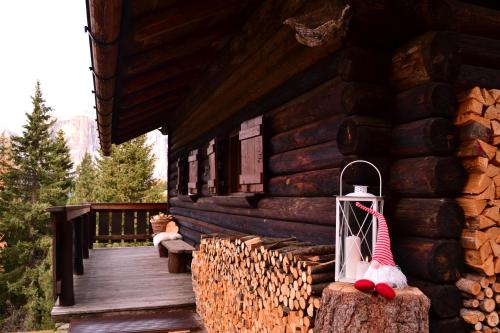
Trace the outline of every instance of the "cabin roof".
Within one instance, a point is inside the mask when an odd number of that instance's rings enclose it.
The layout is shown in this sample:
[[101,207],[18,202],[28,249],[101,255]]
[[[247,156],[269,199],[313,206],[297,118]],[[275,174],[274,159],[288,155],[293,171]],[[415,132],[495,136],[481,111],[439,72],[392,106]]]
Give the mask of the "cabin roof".
[[87,0],[87,13],[89,37],[99,138],[104,154],[109,155],[112,143],[118,144],[160,127],[166,128],[175,122],[177,111],[210,63],[216,58],[217,53],[239,29],[245,17],[254,10],[259,0],[219,0],[213,1],[197,0],[191,1],[173,0],[157,1]]

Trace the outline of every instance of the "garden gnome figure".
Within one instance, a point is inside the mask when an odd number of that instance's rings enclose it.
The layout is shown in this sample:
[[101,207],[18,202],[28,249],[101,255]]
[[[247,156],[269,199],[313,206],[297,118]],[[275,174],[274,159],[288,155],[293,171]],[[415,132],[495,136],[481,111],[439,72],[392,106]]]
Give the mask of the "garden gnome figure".
[[390,246],[390,239],[386,221],[382,214],[362,205],[358,202],[355,203],[357,207],[373,215],[377,218],[378,222],[377,240],[375,245],[371,263],[363,278],[355,282],[354,287],[359,290],[365,292],[370,292],[374,290],[382,296],[388,299],[392,299],[396,296],[393,288],[403,288],[407,286],[407,279],[400,269],[396,265],[394,261]]

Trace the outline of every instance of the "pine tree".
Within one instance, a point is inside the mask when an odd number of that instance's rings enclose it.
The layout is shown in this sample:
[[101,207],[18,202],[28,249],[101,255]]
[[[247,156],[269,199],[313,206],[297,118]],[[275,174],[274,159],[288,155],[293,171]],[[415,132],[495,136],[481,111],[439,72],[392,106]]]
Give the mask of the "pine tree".
[[52,304],[50,258],[50,224],[49,215],[46,210],[51,204],[65,204],[71,183],[70,172],[69,152],[62,134],[58,134],[53,141],[50,130],[53,123],[50,116],[51,109],[45,103],[38,81],[32,98],[33,112],[26,114],[27,119],[22,135],[11,137],[10,162],[3,165],[4,171],[0,176],[0,182],[3,186],[0,192],[0,229],[10,245],[4,249],[0,261],[6,272],[0,276],[0,326],[11,330],[34,329],[51,326],[50,311]]
[[105,157],[101,154],[97,160],[98,179],[97,200],[103,202],[145,202],[149,200],[154,200],[158,201],[165,200],[158,191],[157,182],[153,177],[154,166],[156,159],[152,153],[152,146],[147,144],[145,135],[117,146],[112,145],[112,152],[110,157]]
[[68,146],[62,130],[59,130],[51,147],[50,154],[48,158],[50,165],[48,171],[48,175],[50,178],[50,182],[46,184],[42,196],[41,201],[48,203],[53,206],[66,204],[68,200],[68,196],[72,187],[73,183],[71,172],[73,167]]
[[96,180],[97,176],[97,172],[96,167],[90,154],[86,152],[82,160],[76,169],[76,174],[74,186],[72,195],[70,199],[70,204],[76,204],[93,202],[97,201],[96,196],[97,181]]

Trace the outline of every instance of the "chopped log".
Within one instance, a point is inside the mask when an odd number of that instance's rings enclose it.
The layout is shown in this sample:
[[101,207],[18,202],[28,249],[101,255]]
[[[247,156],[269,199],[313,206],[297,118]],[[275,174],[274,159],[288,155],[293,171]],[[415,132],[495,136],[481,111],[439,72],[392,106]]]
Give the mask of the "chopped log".
[[490,298],[487,298],[487,299],[480,301],[480,303],[479,307],[482,311],[487,312],[491,312],[495,310],[496,304],[494,300]]
[[268,161],[268,168],[272,175],[277,175],[290,174],[300,172],[309,171],[332,168],[339,168],[344,158],[340,152],[335,141],[331,141],[325,143],[272,155]]
[[452,157],[431,157],[408,158],[396,161],[391,168],[390,185],[391,189],[400,194],[406,196],[423,196],[427,197],[448,196],[453,195],[461,191],[465,176],[465,174],[458,160]]
[[476,194],[478,194],[484,191],[491,185],[492,181],[490,177],[489,178],[486,174],[476,173],[472,173],[474,174],[470,174],[465,184],[463,189],[463,193]]
[[455,115],[456,109],[456,100],[454,91],[452,86],[442,83],[438,83],[432,82],[412,88],[398,94],[395,101],[395,111],[391,119],[398,123],[404,123],[427,118],[438,117],[450,118]]
[[480,200],[464,198],[457,198],[456,200],[463,210],[465,215],[468,217],[476,217],[480,215],[484,210],[487,204],[487,200]]
[[470,158],[465,158],[461,159],[461,161],[462,165],[467,172],[470,173],[478,172],[479,173],[484,173],[487,171],[488,163],[488,158],[484,157],[474,157]]
[[486,127],[490,127],[490,120],[487,119],[483,117],[473,113],[459,113],[455,119],[453,123],[457,126],[463,126],[476,122]]
[[500,174],[500,168],[492,164],[489,164],[486,171],[486,175],[491,178],[493,178],[498,175]]
[[[485,102],[482,91],[479,87],[473,87],[473,88],[461,91],[457,96],[457,100],[460,102],[463,102],[470,99],[474,99],[482,104],[485,104]],[[459,35],[459,40],[461,36],[463,35]]]
[[345,155],[354,154],[362,154],[371,155],[384,154],[390,145],[391,136],[390,125],[387,121],[379,118],[360,116],[352,116],[345,119],[340,126],[337,137],[337,142],[340,152]]
[[460,102],[457,113],[462,115],[470,113],[474,113],[480,116],[482,115],[483,107],[483,103],[477,100],[478,99],[470,98],[472,99],[467,99],[461,102]]
[[491,158],[491,163],[492,163],[497,166],[500,166],[500,151],[497,151],[494,158],[492,160]]
[[439,155],[451,152],[455,147],[456,142],[454,132],[454,127],[450,120],[443,118],[429,118],[420,120],[394,127],[392,131],[392,153],[397,156],[404,157],[409,157],[429,155]]
[[[461,299],[459,291],[456,286],[449,284],[436,284],[421,280],[410,278],[408,284],[418,288],[430,299],[431,303],[430,312],[435,316],[442,318],[447,318],[458,315],[461,305]],[[478,304],[478,306],[480,301],[476,300]]]
[[464,142],[460,147],[458,151],[457,156],[462,157],[484,157],[490,160],[494,158],[496,151],[496,147],[492,146],[481,140],[477,139],[469,142]]
[[269,180],[269,194],[273,196],[300,196],[304,197],[323,196],[328,196],[337,194],[339,187],[338,180],[339,182],[340,169],[333,168],[335,169],[329,169],[299,173],[287,176],[282,176],[274,177]]
[[479,283],[483,289],[489,286],[490,282],[488,278],[485,276],[477,274],[471,273],[466,273],[465,275],[464,273],[464,278],[475,281],[479,282]]
[[467,217],[466,220],[466,226],[468,229],[475,230],[481,230],[492,226],[496,224],[496,222],[483,215],[478,215],[480,216]]
[[421,238],[400,238],[395,241],[394,248],[394,252],[397,264],[402,268],[403,272],[413,276],[435,282],[450,282],[454,281],[459,277],[459,273],[461,269],[462,253],[459,243],[455,240],[447,239],[434,240]]
[[483,117],[487,119],[492,120],[498,119],[498,113],[499,111],[497,107],[498,106],[492,105],[488,107],[484,113]]
[[483,321],[485,317],[483,313],[482,312],[477,310],[467,309],[462,308],[460,311],[460,315],[465,322],[473,325],[479,323],[477,322]]
[[481,140],[485,142],[489,142],[492,136],[492,131],[490,127],[486,126],[482,123],[475,121],[470,122],[465,124],[459,128],[459,140],[463,142],[464,141],[477,139]]
[[415,236],[437,238],[455,238],[460,235],[464,221],[464,215],[462,210],[455,200],[447,199],[429,199],[407,198],[398,201],[395,206],[392,225],[400,236]]
[[464,307],[471,308],[477,308],[479,307],[479,303],[480,301],[476,299],[464,299],[462,303]]
[[481,289],[481,285],[476,281],[464,278],[460,278],[455,284],[458,289],[472,295],[477,295],[480,293]]
[[456,42],[449,33],[438,32],[429,32],[408,43],[401,47],[393,54],[390,79],[392,87],[398,91],[406,90],[432,81],[445,82],[453,82],[457,75],[459,70],[459,50]]
[[487,324],[491,327],[497,327],[499,323],[500,322],[498,313],[496,312],[491,312],[486,315],[486,320]]
[[[428,332],[428,313],[430,302],[418,289],[410,287],[396,290],[396,296],[390,303],[379,297],[373,297],[369,294],[358,292],[352,284],[342,283],[334,283],[324,290],[320,308],[317,315],[314,328],[314,332],[330,332],[334,333],[347,332],[383,332],[388,331],[395,332]],[[377,315],[384,312],[384,316]]]
[[468,266],[477,271],[486,274],[487,276],[491,276],[495,274],[495,268],[493,258],[494,258],[491,254],[481,265],[477,265],[469,263],[468,262]]
[[478,250],[484,243],[488,241],[488,237],[486,233],[476,230],[477,231],[472,231],[464,229],[462,232],[461,239],[461,244],[463,248]]
[[479,200],[493,200],[495,197],[495,186],[493,182],[492,183],[491,178],[487,177],[490,181],[490,183],[488,187],[482,192],[478,194],[467,194],[462,197],[472,199]]
[[326,119],[314,122],[295,129],[290,130],[276,135],[271,138],[269,153],[272,154],[276,154],[300,148],[302,148],[331,141],[336,139],[338,127],[345,116],[343,115],[335,115]]
[[490,207],[487,207],[484,211],[484,215],[494,221],[499,221],[500,217],[499,211],[500,207],[498,206],[494,206]]

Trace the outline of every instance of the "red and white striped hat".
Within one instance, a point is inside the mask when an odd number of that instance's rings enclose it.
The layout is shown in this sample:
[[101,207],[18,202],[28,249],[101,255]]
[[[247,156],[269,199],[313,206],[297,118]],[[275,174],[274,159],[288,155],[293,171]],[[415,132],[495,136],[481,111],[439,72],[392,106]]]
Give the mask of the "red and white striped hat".
[[374,251],[372,256],[372,260],[377,260],[381,265],[396,266],[393,257],[388,229],[386,221],[384,216],[380,213],[369,208],[364,206],[358,202],[356,202],[356,206],[361,209],[373,215],[378,219],[378,223],[377,240],[375,244]]

